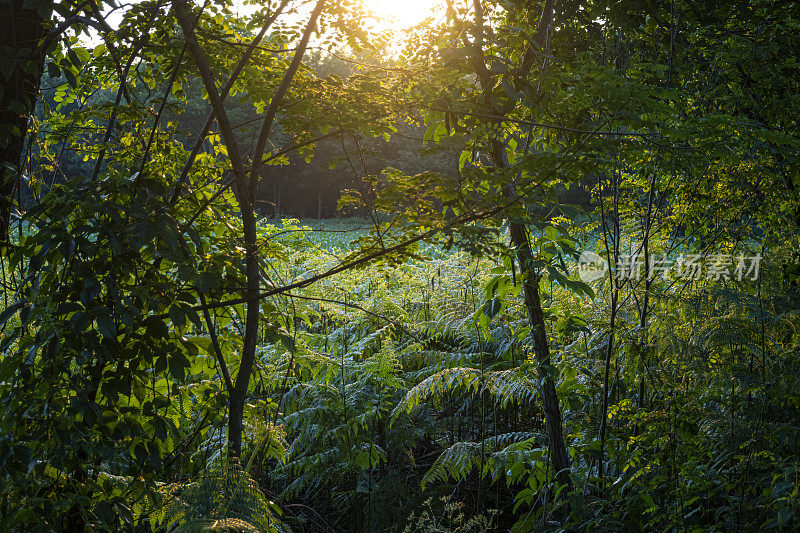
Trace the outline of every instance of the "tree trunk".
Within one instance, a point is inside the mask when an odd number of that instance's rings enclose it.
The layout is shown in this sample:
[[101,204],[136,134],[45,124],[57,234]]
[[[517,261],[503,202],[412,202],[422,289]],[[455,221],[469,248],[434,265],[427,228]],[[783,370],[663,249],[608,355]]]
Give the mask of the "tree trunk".
[[277,220],[281,218],[281,204],[282,184],[282,180],[279,176],[273,181],[274,197],[274,216]]
[[551,360],[545,322],[539,292],[539,275],[530,267],[533,257],[525,228],[520,224],[512,222],[510,226],[512,240],[516,248],[517,257],[521,267],[521,276],[523,280],[524,298],[529,320],[540,377],[540,391],[543,403],[545,418],[545,428],[553,466],[558,482],[567,486],[567,492],[571,489],[570,470],[570,459],[564,443],[560,406],[555,387],[553,374],[550,370]]
[[247,303],[245,322],[245,330],[239,368],[232,390],[229,395],[228,454],[231,459],[238,459],[241,455],[244,410],[251,373],[254,366],[260,316],[259,286],[260,280],[254,200],[259,182],[259,174],[267,138],[272,127],[279,107],[300,65],[310,38],[325,5],[325,0],[318,0],[307,24],[292,60],[271,100],[257,141],[249,174],[245,169],[240,149],[208,62],[194,35],[194,27],[188,19],[189,5],[185,0],[172,0],[176,16],[187,40],[188,48],[198,68],[226,144],[236,183],[235,191],[239,204],[243,227],[243,242],[246,254],[246,286],[242,294]]
[[317,213],[316,218],[318,219],[322,219],[323,192],[321,184],[317,190]]
[[52,1],[42,0],[36,2],[17,0],[0,0],[0,19],[4,29],[0,34],[0,49],[6,50],[4,62],[12,62],[13,68],[0,68],[0,240],[4,241],[8,238],[11,212],[20,174],[20,165],[27,133],[29,116],[33,112],[38,95],[40,80],[43,71],[44,57],[38,48],[44,33],[44,25],[50,18],[53,6]]
[[258,299],[259,281],[258,260],[256,242],[256,224],[253,199],[253,190],[248,181],[238,144],[208,63],[194,36],[194,27],[188,17],[189,8],[182,0],[175,0],[173,4],[177,18],[187,41],[188,48],[196,63],[208,95],[216,114],[218,123],[227,147],[236,182],[235,192],[239,204],[243,227],[245,252],[246,286],[242,294],[248,301],[246,312],[244,337],[239,371],[229,396],[228,452],[231,458],[240,458],[244,404],[255,354],[260,308]]
[[[512,220],[510,224],[511,237],[520,266],[525,304],[527,309],[536,358],[539,368],[540,393],[542,397],[545,419],[545,426],[552,463],[557,481],[567,487],[561,494],[564,499],[572,488],[570,476],[570,458],[564,443],[561,412],[552,371],[547,331],[539,291],[539,274],[533,267],[533,255],[525,226]],[[505,114],[494,106],[491,92],[494,85],[491,72],[486,67],[483,48],[483,12],[480,0],[473,0],[475,19],[474,43],[470,43],[473,65],[484,92],[484,100],[490,113],[500,118]],[[546,35],[552,20],[553,8],[553,0],[547,0],[536,32],[535,41],[541,44],[546,43]],[[504,144],[494,139],[491,144],[493,162],[499,169],[508,167]],[[503,195],[507,198],[514,198],[517,194],[513,182],[503,187]],[[525,65],[529,62],[526,52]]]

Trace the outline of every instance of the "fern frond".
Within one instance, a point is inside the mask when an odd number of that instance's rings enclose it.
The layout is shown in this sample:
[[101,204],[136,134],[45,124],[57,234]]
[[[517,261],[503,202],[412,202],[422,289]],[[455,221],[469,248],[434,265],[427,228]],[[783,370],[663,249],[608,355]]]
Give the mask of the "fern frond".
[[428,483],[438,481],[445,482],[449,478],[459,481],[464,479],[476,468],[480,468],[482,443],[474,442],[457,442],[442,453],[423,477],[421,481],[423,491]]
[[268,500],[260,490],[257,484],[237,462],[218,461],[198,480],[186,485],[176,499],[167,507],[162,524],[171,532],[230,531],[254,531],[277,532],[275,515],[280,512],[277,506]]
[[409,390],[403,399],[393,411],[391,416],[394,418],[404,411],[409,412],[422,403],[432,399],[439,399],[446,392],[459,387],[469,390],[477,391],[482,377],[480,370],[467,367],[457,367],[443,370],[429,377]]
[[536,381],[530,376],[524,367],[506,370],[485,373],[483,388],[494,396],[504,409],[508,403],[531,404],[538,398],[538,389]]

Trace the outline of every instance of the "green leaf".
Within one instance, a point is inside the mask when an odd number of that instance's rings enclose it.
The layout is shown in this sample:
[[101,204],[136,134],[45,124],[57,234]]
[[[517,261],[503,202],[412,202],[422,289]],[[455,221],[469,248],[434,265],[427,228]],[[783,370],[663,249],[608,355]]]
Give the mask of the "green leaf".
[[91,55],[89,51],[85,48],[81,47],[76,47],[72,49],[72,50],[82,63],[86,63],[91,59]]
[[89,322],[89,317],[85,312],[81,311],[76,311],[70,319],[70,326],[72,330],[75,334],[79,334],[83,332],[86,328]]
[[117,329],[108,309],[101,305],[98,309],[99,314],[96,315],[96,320],[99,331],[103,337],[110,339],[116,338],[117,334]]
[[159,415],[155,415],[152,420],[154,431],[155,437],[162,441],[166,439],[168,435],[167,425],[163,417]]
[[443,137],[447,135],[447,129],[444,123],[439,123],[433,134],[433,139],[434,143],[438,143],[441,139]]
[[491,319],[495,316],[501,311],[502,307],[502,303],[500,299],[496,298],[491,298],[493,299],[487,301],[482,308],[482,313],[487,317]]
[[169,358],[168,364],[170,372],[176,380],[181,381],[184,379],[186,370],[190,365],[189,361],[181,352],[174,352]]
[[193,308],[189,307],[189,308],[184,309],[185,313],[188,318],[198,329],[202,328],[202,324],[199,316],[197,312]]
[[67,54],[70,62],[73,66],[75,66],[79,71],[82,65],[82,62],[78,56],[75,49],[70,49]]
[[70,71],[65,69],[64,73],[71,88],[77,88],[78,82],[77,84],[77,79],[74,74]]
[[178,329],[183,330],[186,324],[186,315],[182,307],[178,304],[173,304],[169,309],[169,315],[172,322]]
[[50,78],[57,78],[60,76],[61,72],[60,68],[53,62],[52,61],[47,63],[47,71]]
[[4,325],[13,314],[27,304],[27,300],[21,300],[16,302],[4,310],[0,314],[0,326]]
[[148,317],[144,322],[146,329],[146,334],[151,337],[156,338],[167,338],[169,334],[169,327],[163,320],[157,317]]
[[462,151],[459,157],[459,163],[458,165],[459,171],[463,171],[464,168],[469,161],[470,159],[470,152],[466,151]]

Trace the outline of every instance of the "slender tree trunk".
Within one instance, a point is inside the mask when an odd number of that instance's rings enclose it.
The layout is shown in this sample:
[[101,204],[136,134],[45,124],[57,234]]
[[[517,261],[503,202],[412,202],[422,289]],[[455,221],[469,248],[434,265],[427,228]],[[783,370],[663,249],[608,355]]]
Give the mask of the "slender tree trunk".
[[240,457],[243,416],[247,388],[255,354],[259,314],[259,302],[257,298],[259,290],[259,278],[256,242],[256,225],[251,187],[249,186],[239,147],[234,135],[233,130],[219,94],[214,76],[209,67],[207,61],[194,36],[194,27],[188,18],[188,7],[183,1],[175,0],[173,4],[177,18],[186,38],[189,50],[194,59],[214,110],[226,145],[236,181],[235,190],[242,218],[245,255],[246,285],[243,296],[248,299],[245,322],[245,332],[239,370],[232,389],[229,394],[228,445],[230,457]]
[[210,69],[208,62],[194,35],[194,28],[188,18],[189,7],[185,0],[172,0],[175,13],[187,41],[189,50],[197,66],[219,124],[228,152],[236,183],[235,189],[242,219],[244,247],[246,255],[245,262],[246,286],[242,294],[247,303],[244,336],[239,369],[229,396],[228,445],[229,457],[238,459],[241,455],[244,408],[252,370],[254,366],[260,316],[259,288],[260,284],[254,199],[259,181],[258,177],[267,140],[279,107],[299,67],[317,21],[325,5],[325,0],[318,0],[307,24],[295,53],[268,107],[256,145],[248,175],[213,73]]
[[20,0],[0,0],[0,20],[4,29],[0,32],[0,48],[13,52],[5,57],[4,61],[13,63],[13,68],[0,70],[0,242],[8,239],[11,212],[20,174],[20,163],[27,134],[29,116],[33,112],[38,95],[40,80],[43,71],[44,57],[38,46],[44,34],[44,25],[50,18],[53,6],[52,1],[42,0],[35,2]]
[[610,364],[614,348],[614,342],[615,324],[617,312],[618,292],[617,288],[612,289],[611,304],[610,331],[609,333],[606,356],[604,363],[604,371],[603,394],[601,410],[599,434],[600,444],[600,456],[598,466],[598,477],[602,478],[604,475],[604,458],[606,434],[608,414],[609,394],[609,382]]
[[282,183],[282,178],[278,177],[273,181],[274,197],[274,215],[276,219],[280,219],[282,213],[281,209]]
[[[653,219],[654,199],[657,175],[654,171],[651,181],[648,199],[648,207],[645,222],[645,230],[643,244],[645,278],[644,293],[639,313],[639,327],[642,337],[639,343],[639,381],[637,395],[637,407],[640,411],[644,406],[646,367],[649,356],[648,329],[648,319],[650,308],[650,294],[654,276],[650,273],[654,267],[651,262],[650,253],[650,242]],[[640,429],[638,422],[634,428],[633,435],[638,436]]]
[[[616,269],[619,267],[620,259],[619,185],[619,180],[616,171],[613,175],[613,193],[612,226],[609,230],[604,208],[602,190],[601,188],[599,201],[601,212],[601,221],[605,246],[607,253],[609,279],[611,284],[611,305],[609,331],[606,355],[604,363],[604,372],[603,393],[599,425],[599,431],[600,449],[598,465],[598,477],[602,478],[604,474],[604,459],[609,400],[609,383],[610,363],[613,355],[616,318],[618,311],[619,289],[619,280],[615,276]],[[609,232],[611,240],[611,245],[609,245]]]
[[570,459],[564,443],[561,412],[554,381],[554,376],[551,370],[551,358],[546,330],[546,325],[542,308],[539,289],[539,274],[531,267],[533,256],[525,227],[519,223],[511,222],[510,227],[512,241],[516,249],[517,258],[520,264],[525,304],[528,312],[528,318],[540,375],[540,393],[542,397],[545,419],[545,428],[552,462],[558,482],[567,486],[567,494],[571,488],[570,471]]
[[260,313],[260,301],[258,300],[260,281],[256,241],[256,223],[252,195],[248,192],[243,199],[249,205],[241,208],[243,221],[244,239],[246,254],[246,284],[245,295],[248,299],[245,322],[245,332],[239,370],[237,374],[233,389],[229,397],[229,424],[228,431],[229,453],[230,457],[241,457],[241,452],[244,408],[251,374],[255,359]]
[[322,219],[323,194],[323,191],[321,186],[319,186],[317,190],[317,216],[316,214],[317,219]]
[[[570,459],[564,442],[561,411],[556,391],[547,336],[547,328],[541,303],[539,288],[540,275],[533,267],[533,255],[525,226],[517,221],[510,220],[511,238],[520,267],[525,305],[527,309],[536,358],[540,374],[540,393],[542,397],[545,419],[545,426],[552,463],[557,481],[567,488],[562,493],[565,497],[571,490]],[[491,92],[493,85],[492,75],[486,66],[483,48],[483,13],[480,0],[473,0],[475,19],[474,42],[465,44],[470,48],[472,62],[484,92],[484,100],[492,115],[501,116],[504,114],[494,106]],[[553,13],[553,0],[546,1],[534,40],[541,45],[546,43]],[[491,141],[493,163],[500,168],[508,167],[504,145],[498,141]],[[515,185],[512,183],[502,188],[505,197],[512,198],[516,196]],[[529,60],[527,52],[523,61],[527,64]]]

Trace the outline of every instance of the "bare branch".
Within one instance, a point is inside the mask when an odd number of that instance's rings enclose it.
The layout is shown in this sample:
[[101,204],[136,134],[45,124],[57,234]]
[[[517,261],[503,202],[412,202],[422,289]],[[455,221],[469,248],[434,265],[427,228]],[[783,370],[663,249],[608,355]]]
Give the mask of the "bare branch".
[[319,17],[325,5],[325,0],[318,0],[312,12],[294,56],[279,85],[273,96],[265,116],[264,121],[256,145],[250,172],[251,188],[257,183],[256,175],[269,134],[279,107],[302,61],[309,40]]
[[[233,386],[227,365],[225,361],[211,317],[208,308],[204,307],[203,311],[204,317],[214,350],[216,358],[220,368],[228,394],[231,394],[233,390]],[[207,306],[204,294],[200,293],[199,296],[202,306]]]

